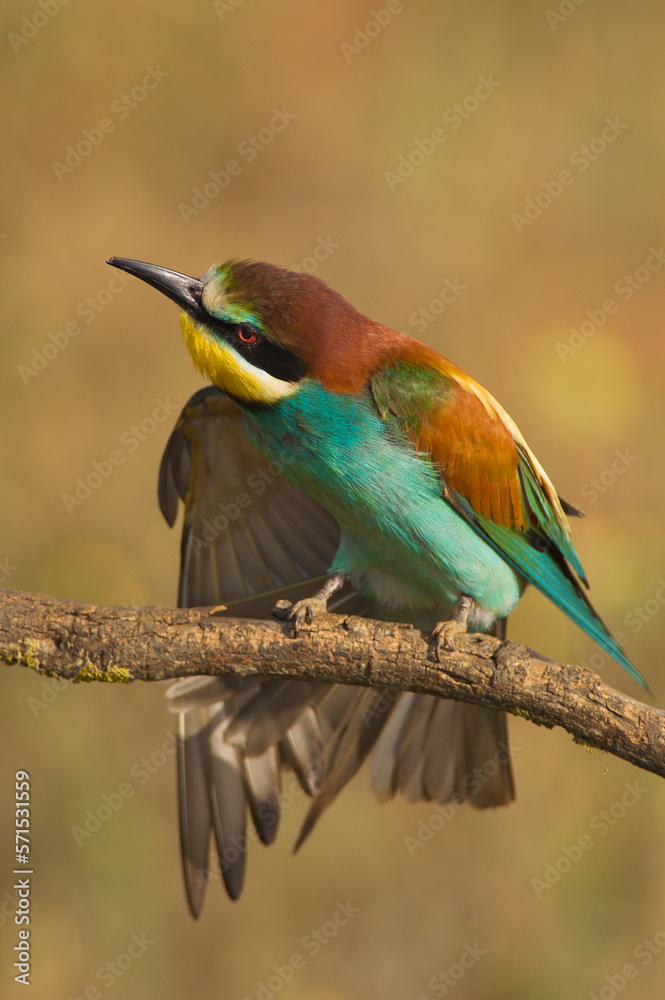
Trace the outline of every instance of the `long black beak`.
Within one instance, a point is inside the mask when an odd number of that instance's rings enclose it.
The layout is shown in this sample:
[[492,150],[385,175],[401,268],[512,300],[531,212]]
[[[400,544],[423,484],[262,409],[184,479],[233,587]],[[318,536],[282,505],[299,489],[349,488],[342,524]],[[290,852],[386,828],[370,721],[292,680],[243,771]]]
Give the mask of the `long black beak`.
[[131,259],[116,257],[110,257],[107,263],[141,279],[164,294],[194,318],[198,318],[206,315],[201,299],[204,283],[201,279],[191,277],[181,273],[156,265]]

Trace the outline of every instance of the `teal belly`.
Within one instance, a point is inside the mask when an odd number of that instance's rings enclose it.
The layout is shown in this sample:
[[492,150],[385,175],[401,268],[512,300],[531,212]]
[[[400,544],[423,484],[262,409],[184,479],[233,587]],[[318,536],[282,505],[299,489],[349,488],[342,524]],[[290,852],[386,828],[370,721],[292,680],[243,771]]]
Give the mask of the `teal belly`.
[[258,446],[275,462],[284,466],[284,474],[305,493],[315,498],[339,521],[343,537],[332,568],[348,574],[359,588],[387,605],[420,609],[443,605],[452,608],[461,594],[472,596],[478,608],[473,625],[483,628],[495,617],[505,617],[521,596],[518,578],[505,561],[476,534],[443,499],[440,477],[429,459],[416,453],[395,428],[381,420],[368,393],[352,396],[331,394],[311,380],[278,405],[246,414],[249,428]]

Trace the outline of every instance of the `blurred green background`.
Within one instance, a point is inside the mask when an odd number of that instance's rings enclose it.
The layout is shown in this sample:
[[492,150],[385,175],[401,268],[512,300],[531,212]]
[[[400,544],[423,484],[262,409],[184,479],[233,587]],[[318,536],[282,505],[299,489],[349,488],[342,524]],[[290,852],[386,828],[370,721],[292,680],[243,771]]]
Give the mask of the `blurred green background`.
[[[664,73],[665,8],[652,0],[563,3],[496,1],[313,4],[303,2],[123,0],[111,5],[4,0],[2,64],[4,139],[0,252],[3,280],[0,586],[102,603],[171,604],[175,598],[179,537],[161,519],[156,502],[157,465],[178,409],[201,383],[184,350],[173,305],[136,281],[123,285],[104,261],[111,254],[140,258],[194,274],[229,256],[248,256],[315,271],[363,312],[432,344],[471,373],[508,408],[561,492],[590,516],[574,525],[575,542],[589,573],[594,601],[662,702],[663,502]],[[13,782],[17,768],[32,774],[33,840],[33,997],[193,998],[427,998],[580,998],[621,986],[622,966],[633,966],[623,996],[660,997],[665,973],[665,794],[661,782],[611,757],[576,746],[566,734],[511,720],[518,798],[512,808],[484,815],[462,808],[425,842],[433,807],[375,803],[362,774],[343,795],[298,856],[290,854],[305,803],[287,809],[277,846],[251,849],[246,893],[233,905],[214,884],[198,925],[187,914],[178,867],[173,765],[168,736],[172,724],[158,686],[60,688],[18,668],[4,670],[2,699],[0,972],[2,997],[26,995],[12,980]],[[510,635],[560,660],[594,662],[607,680],[640,698],[638,687],[539,595],[529,592],[510,624]],[[77,844],[73,831],[125,782],[132,792],[97,833]],[[82,503],[65,500],[115,450],[123,460]],[[341,902],[358,911],[315,955],[306,935],[330,924]],[[150,943],[119,976],[108,971],[134,936]],[[240,165],[223,188],[210,179],[233,159]],[[294,953],[305,965],[285,979]],[[289,124],[269,130],[277,108]],[[593,847],[574,851],[586,833]]]

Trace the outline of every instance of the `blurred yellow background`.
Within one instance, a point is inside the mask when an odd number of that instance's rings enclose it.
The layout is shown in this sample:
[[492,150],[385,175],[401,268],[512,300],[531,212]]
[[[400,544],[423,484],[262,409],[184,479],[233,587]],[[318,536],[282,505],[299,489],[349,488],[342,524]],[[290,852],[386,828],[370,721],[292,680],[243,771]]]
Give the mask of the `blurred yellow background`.
[[[159,459],[178,410],[201,383],[185,352],[172,303],[135,281],[125,283],[103,262],[114,253],[197,274],[229,256],[248,256],[314,271],[370,316],[427,341],[477,377],[512,414],[562,494],[590,515],[574,525],[575,542],[591,579],[593,599],[663,703],[663,407],[665,8],[653,2],[471,0],[467,3],[236,0],[183,4],[168,0],[92,4],[6,0],[2,9],[3,170],[0,246],[3,280],[0,586],[102,603],[171,604],[175,599],[179,538],[161,519],[155,498]],[[511,720],[518,800],[510,809],[481,815],[463,807],[440,826],[430,805],[376,804],[362,774],[344,794],[297,857],[289,854],[305,804],[287,808],[277,846],[251,848],[246,893],[233,905],[214,884],[198,925],[187,915],[178,863],[170,719],[159,687],[56,686],[18,668],[3,671],[0,995],[28,995],[12,979],[13,774],[25,768],[33,778],[33,997],[63,998],[283,998],[417,1000],[447,995],[522,1000],[616,995],[652,1000],[665,979],[665,791],[660,781],[611,757],[576,746],[566,734]],[[528,593],[509,626],[510,635],[559,660],[596,663],[607,680],[640,698],[637,686],[538,594]],[[132,791],[95,834],[78,843],[73,832],[126,782]],[[81,503],[66,498],[116,450],[123,459]],[[307,936],[332,922],[340,903],[358,912],[314,953]],[[144,944],[127,968],[132,934]]]

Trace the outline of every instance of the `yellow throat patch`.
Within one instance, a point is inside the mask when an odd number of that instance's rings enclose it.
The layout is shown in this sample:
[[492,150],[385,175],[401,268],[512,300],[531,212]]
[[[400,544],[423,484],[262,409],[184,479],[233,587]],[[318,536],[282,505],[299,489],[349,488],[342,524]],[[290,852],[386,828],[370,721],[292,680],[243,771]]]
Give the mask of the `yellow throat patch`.
[[253,365],[234,350],[231,346],[194,323],[186,313],[180,313],[180,320],[182,331],[187,347],[198,370],[216,386],[241,402],[271,404],[286,396],[290,395],[297,389],[297,383],[282,380]]

